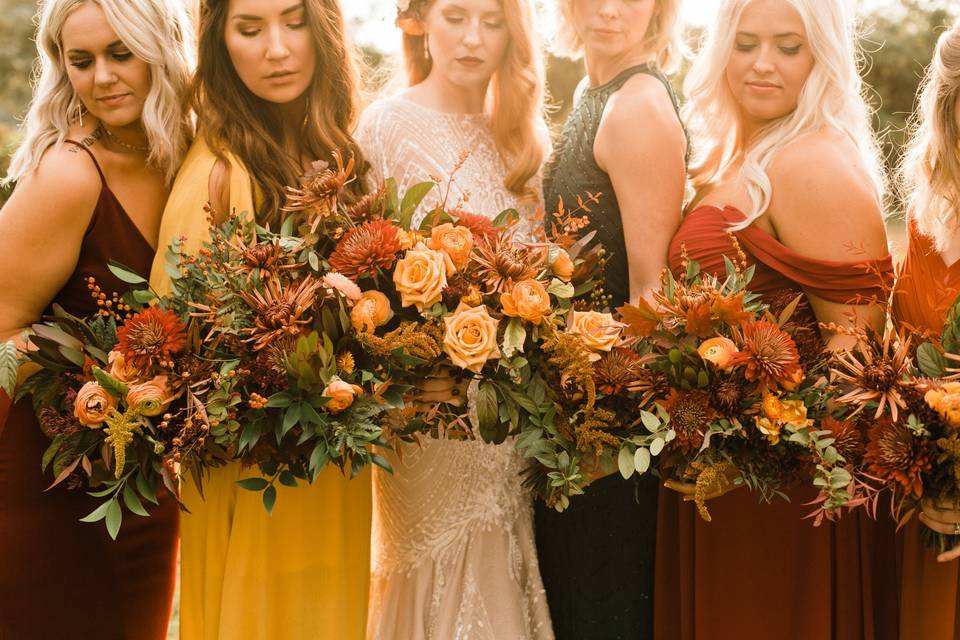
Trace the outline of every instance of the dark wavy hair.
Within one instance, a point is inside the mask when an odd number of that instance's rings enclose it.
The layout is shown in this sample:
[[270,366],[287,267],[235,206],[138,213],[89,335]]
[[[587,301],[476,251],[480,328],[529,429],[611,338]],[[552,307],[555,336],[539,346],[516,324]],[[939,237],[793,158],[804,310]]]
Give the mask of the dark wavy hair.
[[[283,148],[281,116],[277,107],[253,94],[241,80],[233,66],[224,40],[229,0],[204,0],[200,12],[198,65],[193,87],[194,107],[198,114],[200,128],[214,153],[224,159],[224,150],[236,157],[249,172],[262,200],[256,218],[262,223],[276,223],[285,200],[285,187],[297,185],[303,169]],[[300,142],[305,156],[331,162],[334,151],[339,151],[346,159],[354,155],[358,167],[365,166],[360,150],[351,134],[359,113],[359,82],[357,54],[345,31],[343,15],[338,0],[304,0],[305,18],[314,42],[316,61],[314,74],[308,89],[308,112]],[[363,182],[361,174],[349,187],[358,190]]]

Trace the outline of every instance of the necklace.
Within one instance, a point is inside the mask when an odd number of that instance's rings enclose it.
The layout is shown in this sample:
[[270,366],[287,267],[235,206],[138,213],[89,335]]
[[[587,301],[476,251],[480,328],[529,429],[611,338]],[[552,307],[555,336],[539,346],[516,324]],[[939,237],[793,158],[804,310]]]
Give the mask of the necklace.
[[129,151],[140,153],[148,152],[150,149],[149,145],[138,146],[127,143],[122,140],[108,129],[101,123],[97,126],[113,143]]

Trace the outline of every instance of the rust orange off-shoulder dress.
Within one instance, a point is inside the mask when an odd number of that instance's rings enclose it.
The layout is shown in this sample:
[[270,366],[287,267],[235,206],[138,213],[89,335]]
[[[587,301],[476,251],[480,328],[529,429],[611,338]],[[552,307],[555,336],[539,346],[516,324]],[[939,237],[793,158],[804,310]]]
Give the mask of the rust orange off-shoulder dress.
[[[960,625],[958,621],[958,563],[937,563],[935,551],[925,546],[920,537],[921,526],[915,519],[906,525],[898,539],[899,560],[901,569],[900,620],[900,640],[954,640],[960,637]],[[909,230],[909,245],[906,258],[900,269],[893,299],[893,313],[896,320],[907,323],[920,331],[928,331],[935,335],[940,333],[948,311],[960,292],[960,261],[947,267],[930,238],[923,235],[911,224]]]
[[[812,509],[803,505],[815,496],[811,488],[788,490],[791,502],[778,499],[770,504],[760,503],[757,494],[741,488],[710,502],[713,522],[701,521],[692,503],[685,503],[671,490],[661,489],[657,539],[655,607],[655,639],[661,640],[877,640],[898,637],[894,527],[889,518],[875,522],[863,516],[849,515],[836,524],[826,523],[816,529],[804,516]],[[894,274],[890,257],[867,261],[835,262],[812,259],[796,253],[754,225],[734,233],[748,260],[757,267],[749,288],[768,300],[786,291],[809,292],[830,301],[845,303],[858,298],[884,298]],[[676,272],[681,268],[683,250],[707,272],[724,273],[723,256],[736,257],[727,229],[745,217],[738,209],[700,206],[686,216],[669,249],[669,267]]]

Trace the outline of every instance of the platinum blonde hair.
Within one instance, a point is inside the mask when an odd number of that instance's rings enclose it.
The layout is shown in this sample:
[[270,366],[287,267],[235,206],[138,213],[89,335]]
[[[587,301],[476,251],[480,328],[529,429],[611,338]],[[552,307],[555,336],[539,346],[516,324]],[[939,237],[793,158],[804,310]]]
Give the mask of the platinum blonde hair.
[[79,6],[88,2],[101,7],[110,25],[130,52],[150,65],[151,87],[145,102],[141,119],[150,147],[148,162],[165,173],[168,183],[172,181],[189,145],[192,127],[186,104],[194,61],[193,31],[182,0],[47,0],[40,6],[37,36],[38,55],[34,75],[34,95],[28,112],[22,124],[23,140],[13,155],[4,183],[10,183],[35,171],[44,152],[51,146],[63,142],[82,105],[68,78],[65,59],[61,44],[63,27],[70,14]]
[[932,238],[939,252],[956,243],[957,232],[960,227],[960,128],[957,103],[960,98],[960,19],[949,29],[938,40],[933,59],[927,70],[919,97],[919,107],[912,120],[910,130],[911,136],[901,163],[899,175],[901,187],[910,217],[916,224],[920,232]]
[[697,154],[691,173],[692,183],[698,191],[733,165],[741,164],[740,174],[746,185],[751,203],[746,219],[732,228],[743,229],[761,216],[769,206],[772,189],[767,170],[777,151],[803,135],[827,126],[845,135],[855,146],[872,184],[879,204],[883,202],[885,183],[879,146],[870,125],[871,113],[865,98],[864,86],[858,69],[859,53],[856,28],[851,7],[845,0],[786,0],[801,16],[815,63],[800,94],[797,108],[783,117],[766,125],[749,140],[743,140],[736,101],[726,82],[725,69],[734,46],[736,31],[743,13],[752,0],[724,0],[687,77],[684,88],[688,99],[684,112]]
[[[656,0],[657,12],[651,19],[646,40],[646,44],[659,68],[668,74],[677,69],[687,53],[687,48],[683,39],[683,28],[679,16],[680,0]],[[573,5],[576,0],[550,0],[550,6],[554,24],[554,34],[550,48],[556,55],[572,59],[580,59],[584,53],[584,45],[576,29],[574,16]]]

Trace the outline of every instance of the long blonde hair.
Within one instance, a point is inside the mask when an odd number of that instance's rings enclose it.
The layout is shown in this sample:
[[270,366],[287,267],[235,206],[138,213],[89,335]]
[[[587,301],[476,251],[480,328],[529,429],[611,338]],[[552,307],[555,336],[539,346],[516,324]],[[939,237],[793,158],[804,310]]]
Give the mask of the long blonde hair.
[[803,135],[828,126],[845,135],[855,146],[872,183],[878,202],[882,203],[885,185],[879,147],[870,125],[870,113],[858,67],[859,54],[855,24],[847,3],[843,0],[785,0],[801,15],[814,59],[814,66],[801,91],[797,108],[789,114],[766,125],[750,140],[744,141],[736,101],[726,81],[725,70],[734,45],[736,31],[745,8],[753,0],[724,0],[685,82],[685,90],[688,100],[684,112],[697,156],[691,169],[692,184],[698,191],[712,182],[729,168],[738,164],[751,201],[746,219],[733,227],[738,230],[747,227],[765,212],[770,203],[772,187],[766,171],[777,151]]
[[960,228],[960,126],[957,121],[958,115],[957,102],[960,97],[960,19],[951,28],[940,36],[932,61],[928,68],[919,98],[919,107],[911,123],[911,136],[902,160],[899,173],[901,186],[909,214],[921,232],[932,238],[940,252],[947,248]]
[[61,40],[64,23],[75,8],[87,2],[98,5],[103,11],[110,26],[134,55],[148,63],[151,74],[151,87],[145,102],[141,119],[150,147],[148,158],[150,165],[163,171],[168,182],[172,181],[187,150],[191,136],[191,123],[186,103],[193,64],[193,33],[182,0],[47,0],[40,6],[37,36],[38,56],[34,76],[35,87],[33,99],[23,125],[23,141],[13,155],[4,184],[18,180],[36,169],[44,152],[52,145],[62,143],[83,106],[69,81]]
[[[530,0],[500,0],[510,39],[502,64],[492,77],[489,98],[491,109],[491,127],[496,146],[507,167],[504,183],[509,191],[532,201],[540,197],[539,190],[530,182],[538,173],[546,155],[548,142],[543,118],[544,110],[543,63],[540,44],[533,22],[533,11]],[[432,60],[426,55],[424,35],[414,35],[405,32],[403,38],[403,53],[409,86],[420,83],[428,76],[432,68]],[[421,0],[416,7],[419,18],[423,19],[433,2]]]
[[[680,0],[656,0],[657,11],[651,19],[644,45],[651,54],[658,67],[667,74],[676,70],[688,51],[683,39],[683,26],[679,16]],[[584,52],[584,45],[576,29],[573,11],[574,0],[551,0],[555,36],[550,44],[551,51],[559,56],[576,60],[582,57]]]

